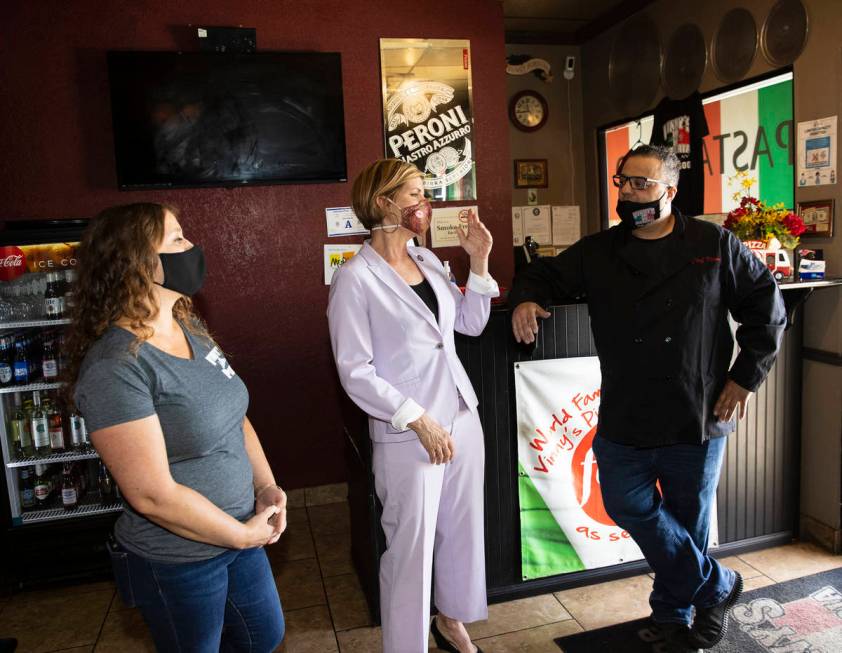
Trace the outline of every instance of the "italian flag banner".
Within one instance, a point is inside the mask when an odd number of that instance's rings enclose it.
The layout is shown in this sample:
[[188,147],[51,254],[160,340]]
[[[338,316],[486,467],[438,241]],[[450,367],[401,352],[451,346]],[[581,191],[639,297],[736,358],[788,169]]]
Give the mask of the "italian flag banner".
[[[753,195],[768,204],[783,203],[786,208],[794,208],[794,158],[796,137],[793,120],[793,85],[791,73],[787,73],[706,98],[702,101],[709,134],[703,139],[702,166],[704,177],[704,214],[723,214],[738,206],[740,201],[733,198],[735,193]],[[605,196],[610,227],[620,222],[615,210],[619,192],[611,180],[623,155],[638,143],[650,143],[654,119],[651,114],[637,120],[607,129],[602,134],[605,153]],[[737,171],[747,171],[754,182],[745,186],[733,179]]]
[[[515,370],[522,574],[525,580],[602,567],[642,559],[642,553],[631,537],[608,516],[602,500],[598,469],[592,449],[599,414],[601,377],[598,357],[580,357],[515,363]],[[717,545],[715,505],[710,536],[711,547]]]
[[[709,133],[704,139],[703,166],[705,177],[704,214],[726,213],[739,205],[739,199],[734,199],[733,194],[754,196],[769,205],[782,202],[786,208],[794,208],[794,147],[792,74],[788,73],[702,100]],[[755,183],[737,186],[732,182],[737,171],[748,171]]]

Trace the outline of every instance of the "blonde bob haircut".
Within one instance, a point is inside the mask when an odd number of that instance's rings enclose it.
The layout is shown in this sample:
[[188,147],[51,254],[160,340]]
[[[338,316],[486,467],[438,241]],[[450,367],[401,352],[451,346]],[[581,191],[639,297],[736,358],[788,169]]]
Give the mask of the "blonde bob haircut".
[[383,221],[385,215],[375,200],[379,197],[384,196],[392,200],[400,187],[408,181],[414,178],[423,176],[419,169],[414,165],[398,159],[381,159],[370,164],[356,177],[352,189],[352,203],[355,214],[367,230]]

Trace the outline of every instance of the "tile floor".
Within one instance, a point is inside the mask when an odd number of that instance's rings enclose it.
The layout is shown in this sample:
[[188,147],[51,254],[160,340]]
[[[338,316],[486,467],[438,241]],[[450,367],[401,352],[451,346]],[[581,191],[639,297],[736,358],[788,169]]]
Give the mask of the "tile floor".
[[[344,484],[290,492],[289,530],[269,551],[287,622],[287,636],[279,651],[286,653],[378,653],[380,649],[380,629],[372,627],[361,588],[350,562],[350,521]],[[64,651],[72,652],[123,653],[154,651],[139,612],[124,607],[110,581],[48,591],[26,592],[0,600],[0,636],[18,637],[20,653]],[[489,620],[469,626],[472,637],[488,653],[559,653],[552,639],[572,633],[646,616],[651,578],[645,575],[489,606]],[[842,556],[834,556],[811,544],[798,543],[727,558],[725,563],[743,573],[747,590],[842,566]]]

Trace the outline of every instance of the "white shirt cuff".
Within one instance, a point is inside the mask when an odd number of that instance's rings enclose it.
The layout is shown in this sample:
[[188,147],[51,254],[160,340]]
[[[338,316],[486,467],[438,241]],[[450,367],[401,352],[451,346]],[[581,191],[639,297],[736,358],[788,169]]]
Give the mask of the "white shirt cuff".
[[407,425],[412,422],[420,418],[426,411],[412,399],[406,399],[391,418],[391,424],[396,431],[403,431],[407,430]]
[[471,271],[466,285],[467,288],[481,295],[493,297],[499,297],[499,288],[497,282],[489,276],[487,277],[482,277],[476,274]]

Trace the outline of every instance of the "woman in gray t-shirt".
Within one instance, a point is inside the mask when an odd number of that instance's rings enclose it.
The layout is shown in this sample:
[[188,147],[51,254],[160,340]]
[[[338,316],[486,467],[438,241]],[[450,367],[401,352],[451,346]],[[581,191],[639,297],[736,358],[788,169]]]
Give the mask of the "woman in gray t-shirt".
[[277,485],[258,438],[246,415],[248,391],[193,311],[190,297],[200,289],[205,271],[202,250],[185,239],[173,209],[159,204],[143,203],[109,208],[98,215],[85,232],[80,248],[81,269],[75,293],[76,305],[68,339],[73,399],[87,423],[93,443],[121,489],[127,504],[115,527],[116,544],[112,551],[116,581],[125,601],[140,608],[159,650],[219,651],[224,650],[273,651],[283,638],[284,622],[277,590],[263,546],[277,541],[286,526],[286,495]]

